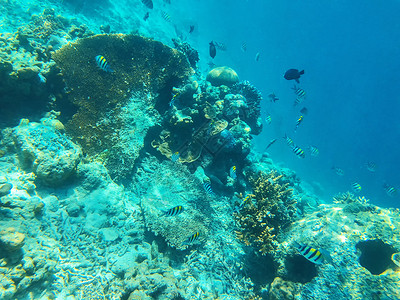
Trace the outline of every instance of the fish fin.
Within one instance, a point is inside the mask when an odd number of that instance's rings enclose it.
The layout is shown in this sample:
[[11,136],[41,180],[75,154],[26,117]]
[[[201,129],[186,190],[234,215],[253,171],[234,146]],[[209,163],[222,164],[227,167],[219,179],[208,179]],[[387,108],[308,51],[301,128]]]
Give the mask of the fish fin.
[[298,83],[300,83],[298,78],[297,78],[294,80]]
[[323,249],[319,249],[319,250],[321,253],[324,259],[325,260],[329,263],[333,265],[333,261],[331,256],[329,252],[327,250]]
[[302,71],[299,72],[300,75],[303,75],[305,73],[303,69]]

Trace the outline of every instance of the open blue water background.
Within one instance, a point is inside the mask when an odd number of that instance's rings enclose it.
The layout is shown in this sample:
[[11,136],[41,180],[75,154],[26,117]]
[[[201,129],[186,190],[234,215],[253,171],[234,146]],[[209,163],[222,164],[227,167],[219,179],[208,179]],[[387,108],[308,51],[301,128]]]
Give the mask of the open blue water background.
[[[292,0],[272,1],[266,0],[204,1],[171,0],[171,6],[160,0],[154,0],[154,7],[149,18],[155,18],[156,12],[165,9],[171,17],[171,22],[167,23],[160,18],[159,23],[171,28],[160,34],[149,27],[148,32],[154,34],[154,38],[167,41],[179,34],[200,52],[200,68],[206,74],[210,60],[207,47],[211,40],[226,44],[227,51],[218,51],[214,62],[217,66],[227,65],[235,69],[242,80],[248,80],[262,91],[264,96],[263,111],[264,130],[255,140],[255,147],[261,152],[272,138],[278,138],[278,142],[268,150],[273,160],[295,170],[301,178],[310,182],[319,182],[326,191],[320,196],[328,201],[337,193],[351,190],[351,183],[356,181],[362,185],[361,193],[373,203],[382,206],[398,206],[399,197],[388,197],[382,186],[385,182],[400,189],[400,176],[398,170],[400,166],[400,126],[399,122],[400,108],[400,24],[397,13],[400,9],[400,1],[362,0],[312,0],[306,1]],[[294,82],[284,80],[283,75],[288,68],[305,69],[305,74],[301,79],[301,86],[307,93],[307,98],[301,106],[293,107],[295,96],[292,89]],[[317,157],[311,157],[307,151],[305,160],[297,158],[281,138],[287,133],[304,151],[310,145],[318,146],[321,154]],[[120,12],[129,10],[142,16],[147,11],[140,1],[112,2],[115,10]],[[98,2],[86,1],[82,12],[101,23],[101,10]],[[299,111],[304,105],[310,111],[295,134],[295,122],[300,115]],[[377,164],[377,171],[373,173],[367,170],[364,164],[369,161]],[[268,96],[273,91],[280,99],[275,105],[269,101]],[[343,169],[346,175],[340,177],[332,169],[333,165]],[[264,119],[267,114],[272,115],[272,125],[266,125]],[[154,20],[142,22],[141,26],[155,25]],[[189,25],[195,25],[195,31],[189,36]],[[243,53],[240,47],[245,42],[248,49]],[[254,56],[260,52],[260,58],[257,63]],[[92,4],[96,9],[90,10]],[[123,28],[112,28],[116,31]]]
[[[230,65],[236,70],[241,78],[248,80],[262,91],[264,96],[263,112],[272,115],[272,125],[265,125],[262,134],[256,138],[256,148],[262,151],[271,138],[278,138],[278,142],[270,148],[271,157],[296,171],[304,180],[320,182],[326,191],[323,196],[327,199],[339,192],[351,190],[351,182],[358,181],[362,187],[361,195],[366,195],[375,205],[399,207],[398,197],[388,197],[382,187],[385,182],[399,189],[400,145],[400,84],[400,23],[395,12],[400,10],[400,1],[388,0],[384,2],[375,0],[335,1],[322,0],[300,1],[255,1],[213,1],[213,5],[197,2],[194,8],[188,4],[188,11],[198,25],[197,40],[204,59],[207,55],[209,41],[214,40],[225,43],[228,50],[217,54],[214,62],[218,65]],[[301,79],[301,86],[307,93],[307,98],[300,107],[293,108],[294,95],[291,89],[294,83],[284,80],[283,75],[288,68],[305,69],[305,74]],[[303,149],[312,144],[320,148],[320,155],[314,158],[307,155],[305,159],[298,159],[281,139],[286,132]],[[304,105],[310,111],[294,134],[295,121],[300,116],[299,109]],[[273,90],[281,100],[274,104],[270,103],[267,96]],[[365,164],[368,160],[377,164],[377,171],[373,173],[367,170]],[[340,177],[332,170],[332,166],[343,168],[345,175]],[[245,53],[240,49],[243,41],[248,45]],[[254,56],[260,51],[260,58],[257,63]]]

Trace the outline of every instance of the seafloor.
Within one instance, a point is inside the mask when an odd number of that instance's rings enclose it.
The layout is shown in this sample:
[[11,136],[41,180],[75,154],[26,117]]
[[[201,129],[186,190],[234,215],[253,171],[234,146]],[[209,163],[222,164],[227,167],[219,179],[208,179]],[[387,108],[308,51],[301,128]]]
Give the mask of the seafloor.
[[[262,95],[250,82],[240,81],[234,70],[227,67],[216,68],[205,74],[198,69],[198,52],[187,43],[177,38],[168,46],[167,38],[149,39],[148,30],[139,22],[147,10],[139,0],[134,14],[129,15],[139,29],[132,34],[113,32],[107,24],[99,26],[79,13],[79,6],[75,3],[75,13],[61,1],[1,1],[0,50],[0,127],[0,299],[340,299],[400,299],[400,258],[399,209],[382,209],[369,203],[364,197],[346,192],[336,196],[328,205],[320,199],[312,186],[300,180],[293,171],[275,164],[267,153],[256,153],[252,146],[252,136],[261,133],[260,106]],[[296,243],[329,252],[331,259],[318,264],[309,261],[294,247]],[[96,55],[103,55],[112,71],[95,63]]]

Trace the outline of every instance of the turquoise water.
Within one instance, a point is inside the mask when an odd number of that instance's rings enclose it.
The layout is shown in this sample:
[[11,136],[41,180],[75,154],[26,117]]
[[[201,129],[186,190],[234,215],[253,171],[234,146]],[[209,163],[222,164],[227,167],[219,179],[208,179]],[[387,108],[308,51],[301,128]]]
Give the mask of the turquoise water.
[[[188,1],[176,0],[26,1],[0,0],[0,299],[400,299],[400,247],[398,197],[399,134],[398,67],[399,48],[396,43],[399,30],[396,13],[400,7],[397,1],[307,1]],[[288,69],[304,70],[298,81],[283,78]]]

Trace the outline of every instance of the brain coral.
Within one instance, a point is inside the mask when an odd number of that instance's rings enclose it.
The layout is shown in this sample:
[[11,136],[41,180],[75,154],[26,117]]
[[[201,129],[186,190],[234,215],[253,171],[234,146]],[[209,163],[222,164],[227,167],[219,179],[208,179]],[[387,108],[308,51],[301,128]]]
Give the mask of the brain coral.
[[231,86],[239,81],[239,78],[236,72],[231,68],[224,66],[222,67],[218,67],[211,70],[208,74],[206,80],[210,82],[213,86],[220,86],[222,85]]

